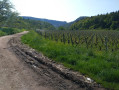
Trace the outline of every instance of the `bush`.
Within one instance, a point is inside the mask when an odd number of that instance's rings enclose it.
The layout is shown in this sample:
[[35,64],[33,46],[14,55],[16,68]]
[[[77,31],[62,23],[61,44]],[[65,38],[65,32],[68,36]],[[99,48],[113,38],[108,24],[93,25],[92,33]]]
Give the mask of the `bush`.
[[5,32],[6,33],[8,34],[6,35],[14,34],[20,32],[20,30],[15,28],[9,28],[3,27],[5,28],[1,28],[1,31]]
[[2,36],[6,35],[6,33],[2,31],[0,31],[0,36]]
[[4,28],[0,28],[0,31],[3,32],[2,35],[9,35],[21,32],[22,30],[16,28],[12,28],[2,27]]

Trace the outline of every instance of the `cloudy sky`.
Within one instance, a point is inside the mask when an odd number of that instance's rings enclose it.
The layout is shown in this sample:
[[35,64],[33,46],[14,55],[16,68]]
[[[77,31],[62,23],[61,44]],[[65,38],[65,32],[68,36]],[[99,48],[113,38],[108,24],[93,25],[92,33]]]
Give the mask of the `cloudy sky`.
[[119,0],[10,0],[12,4],[13,4],[17,11],[18,13],[19,11],[20,16],[29,16],[41,18],[44,18],[56,20],[65,21],[69,22],[72,21],[81,16],[93,16],[99,14],[103,14],[119,10]]

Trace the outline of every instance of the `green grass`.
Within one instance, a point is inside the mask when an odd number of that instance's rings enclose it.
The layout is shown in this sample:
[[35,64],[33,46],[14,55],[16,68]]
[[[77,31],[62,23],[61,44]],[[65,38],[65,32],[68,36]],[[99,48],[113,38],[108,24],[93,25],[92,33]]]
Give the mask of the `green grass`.
[[65,66],[72,69],[80,72],[85,75],[90,77],[99,83],[101,83],[104,87],[112,89],[119,89],[119,51],[113,52],[96,51],[95,49],[88,49],[88,50],[83,46],[74,46],[66,44],[60,43],[62,42],[57,42],[46,39],[45,38],[40,36],[40,35],[33,31],[32,31],[25,35],[21,38],[23,43],[27,44],[31,47],[42,53],[52,59],[58,62],[63,64]]

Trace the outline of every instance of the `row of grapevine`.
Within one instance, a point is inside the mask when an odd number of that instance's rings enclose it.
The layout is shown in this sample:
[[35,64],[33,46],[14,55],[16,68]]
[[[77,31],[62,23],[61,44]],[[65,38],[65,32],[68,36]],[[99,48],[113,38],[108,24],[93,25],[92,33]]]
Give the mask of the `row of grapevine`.
[[38,33],[46,38],[51,39],[49,40],[53,40],[57,42],[61,42],[65,44],[68,43],[66,44],[70,44],[74,46],[82,46],[88,48],[86,49],[93,48],[93,49],[96,48],[97,50],[101,50],[99,51],[103,50],[110,51],[108,50],[113,51],[117,51],[119,48],[119,32],[117,31],[100,31],[102,30],[98,31],[86,31],[88,30],[80,31],[46,31],[41,30],[37,31]]

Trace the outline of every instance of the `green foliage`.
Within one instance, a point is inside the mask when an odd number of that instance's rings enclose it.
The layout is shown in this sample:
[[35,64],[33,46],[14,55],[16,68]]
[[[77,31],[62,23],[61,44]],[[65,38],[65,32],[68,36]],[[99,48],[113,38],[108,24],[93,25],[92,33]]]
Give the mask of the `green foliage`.
[[0,28],[0,36],[9,35],[17,33],[24,31],[19,29],[14,28],[10,28],[4,27],[2,28]]
[[[91,48],[89,49],[85,48],[85,44],[77,46],[66,43],[65,44],[59,41],[53,41],[54,39],[53,40],[49,40],[49,38],[45,37],[40,33],[39,34],[33,31],[31,31],[31,32],[27,34],[22,37],[22,42],[41,52],[43,52],[43,54],[56,61],[62,63],[66,66],[74,70],[80,71],[82,73],[89,76],[90,77],[95,80],[99,83],[100,83],[107,88],[114,89],[118,89],[119,87],[119,78],[118,80],[119,72],[119,50],[111,52],[111,51],[106,52],[104,51],[100,51],[94,48],[92,50]],[[95,39],[96,41],[96,38]]]
[[8,21],[4,23],[0,23],[1,25],[0,24],[1,28],[3,26],[13,28],[23,29],[34,30],[38,29],[49,30],[55,30],[55,27],[52,25],[46,22],[34,20],[24,19],[20,17],[18,17],[14,18],[16,17],[12,18]]
[[0,36],[2,36],[6,35],[6,33],[2,31],[0,31]]
[[66,29],[62,26],[58,27],[58,30],[64,30]]
[[0,21],[2,21],[6,19],[7,17],[7,15],[8,17],[10,13],[11,15],[11,10],[12,6],[8,0],[0,0]]
[[18,15],[18,13],[14,12],[13,11],[14,7],[13,9],[13,6],[9,0],[0,0],[0,26],[4,27],[6,25],[9,23],[12,23],[13,19],[14,21]]
[[119,26],[119,22],[117,21],[113,21],[110,27],[110,28],[114,30],[118,28],[119,28],[118,24]]
[[88,17],[84,19],[74,23],[74,24],[71,25],[70,29],[72,30],[76,30],[91,29],[113,29],[111,30],[119,29],[119,11],[115,12],[113,12],[109,14],[101,15],[96,16]]

